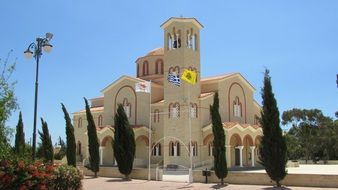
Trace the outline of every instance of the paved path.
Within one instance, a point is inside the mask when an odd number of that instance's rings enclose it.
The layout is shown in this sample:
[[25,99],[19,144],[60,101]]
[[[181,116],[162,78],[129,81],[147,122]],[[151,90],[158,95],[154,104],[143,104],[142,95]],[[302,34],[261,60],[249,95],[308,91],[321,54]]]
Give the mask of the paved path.
[[[121,190],[125,189],[132,190],[178,190],[184,189],[191,190],[210,190],[214,189],[235,190],[273,190],[277,189],[288,190],[326,190],[329,188],[322,188],[300,187],[273,188],[270,186],[266,186],[244,185],[230,185],[223,187],[216,184],[212,184],[194,183],[190,184],[184,183],[171,182],[155,181],[137,180],[127,181],[123,181],[118,178],[110,178],[100,177],[95,179],[91,177],[87,177],[82,181],[83,183],[84,190]],[[331,188],[328,190],[338,190],[338,188]]]

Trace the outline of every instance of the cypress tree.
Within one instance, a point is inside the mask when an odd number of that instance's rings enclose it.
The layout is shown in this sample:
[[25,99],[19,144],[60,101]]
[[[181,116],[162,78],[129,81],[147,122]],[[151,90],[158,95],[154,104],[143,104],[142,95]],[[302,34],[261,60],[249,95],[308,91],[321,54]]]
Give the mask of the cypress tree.
[[44,121],[42,117],[41,119],[42,125],[42,131],[44,132],[39,131],[40,138],[42,146],[42,151],[44,159],[44,162],[51,162],[52,164],[54,157],[53,145],[52,142],[51,137],[49,133],[47,122]]
[[223,186],[224,182],[224,179],[227,175],[228,173],[226,160],[225,153],[225,136],[223,127],[221,119],[219,112],[219,103],[218,92],[216,92],[214,96],[214,100],[213,105],[210,105],[210,111],[212,122],[212,129],[214,137],[213,144],[214,168],[216,176],[220,179],[221,179],[221,183]]
[[84,98],[85,102],[86,111],[87,123],[88,121],[87,130],[88,137],[89,151],[89,156],[90,170],[94,172],[95,178],[97,177],[97,173],[99,170],[99,159],[100,161],[99,152],[99,144],[97,135],[96,126],[92,115],[89,107],[88,102],[86,98]]
[[277,106],[277,102],[272,91],[271,78],[269,75],[269,70],[266,69],[264,76],[264,86],[261,91],[263,108],[261,112],[261,116],[260,123],[262,127],[263,131],[263,136],[261,141],[260,152],[260,160],[270,178],[274,181],[279,188],[281,186],[280,181],[283,180],[287,173],[286,169],[287,157],[287,149],[285,139],[282,134],[282,131],[280,125],[279,111]]
[[24,133],[22,117],[22,113],[20,111],[19,116],[19,118],[18,123],[16,127],[16,131],[15,142],[14,152],[18,155],[22,155],[24,154],[25,144],[25,137]]
[[126,115],[123,107],[121,103],[118,106],[117,113],[115,114],[114,123],[115,124],[114,128],[115,128],[113,145],[114,151],[114,155],[116,159],[120,173],[125,175],[125,180],[130,180],[129,175],[131,172],[133,167],[133,163],[135,154],[135,146],[136,148],[135,141],[134,132],[132,128],[130,127],[128,119]]
[[76,165],[76,145],[74,133],[74,128],[72,124],[71,120],[65,106],[61,103],[64,116],[66,123],[66,134],[67,142],[66,150],[67,164],[75,167]]

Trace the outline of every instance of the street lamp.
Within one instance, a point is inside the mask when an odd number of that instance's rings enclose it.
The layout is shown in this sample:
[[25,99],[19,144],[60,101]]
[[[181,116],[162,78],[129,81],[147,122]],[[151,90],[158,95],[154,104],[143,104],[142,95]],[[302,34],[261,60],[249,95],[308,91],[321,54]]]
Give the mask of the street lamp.
[[38,80],[39,64],[39,60],[42,54],[42,48],[45,52],[49,53],[53,46],[48,42],[52,39],[53,35],[52,33],[46,33],[46,37],[45,38],[41,38],[41,37],[36,38],[36,43],[34,42],[29,45],[27,49],[24,53],[26,58],[32,58],[33,55],[36,61],[36,73],[35,90],[35,94],[34,113],[33,134],[32,156],[32,160],[35,160],[36,142],[36,128],[37,112],[37,108],[38,88]]

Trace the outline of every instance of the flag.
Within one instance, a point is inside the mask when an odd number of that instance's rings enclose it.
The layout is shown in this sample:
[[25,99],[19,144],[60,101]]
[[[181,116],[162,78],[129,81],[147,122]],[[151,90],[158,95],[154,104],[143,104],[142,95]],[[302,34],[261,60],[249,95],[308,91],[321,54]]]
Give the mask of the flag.
[[146,81],[144,82],[140,82],[135,84],[135,91],[137,92],[141,92],[150,93],[151,89],[151,82]]
[[180,86],[181,84],[181,82],[179,76],[174,72],[170,72],[169,74],[168,72],[168,76],[167,78],[168,82],[169,82],[177,86]]
[[189,83],[194,85],[196,83],[197,73],[194,71],[185,69],[181,77],[181,79]]

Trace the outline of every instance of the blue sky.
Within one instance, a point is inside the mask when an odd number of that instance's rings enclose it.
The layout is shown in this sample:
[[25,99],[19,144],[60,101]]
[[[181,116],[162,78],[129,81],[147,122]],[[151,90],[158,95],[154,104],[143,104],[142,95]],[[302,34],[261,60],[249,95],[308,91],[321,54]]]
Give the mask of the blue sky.
[[[334,118],[334,112],[338,110],[338,89],[336,85],[336,75],[338,71],[338,1],[331,0],[319,1],[306,0],[226,1],[222,0],[216,1],[179,0],[163,1],[154,0],[144,1],[111,1],[107,0],[93,1],[75,0],[71,1],[63,0],[54,1],[38,0],[33,1],[3,0],[0,4],[0,24],[1,28],[0,43],[0,58],[5,58],[10,49],[14,50],[11,56],[12,61],[17,57],[17,68],[12,78],[18,82],[15,89],[20,109],[23,113],[27,142],[32,135],[35,73],[35,60],[24,59],[23,52],[36,37],[43,36],[47,32],[54,33],[51,43],[54,47],[51,53],[42,55],[40,70],[38,117],[43,117],[48,123],[54,141],[60,136],[65,138],[65,125],[60,103],[64,103],[70,113],[84,108],[83,97],[91,98],[100,96],[100,90],[122,75],[135,76],[135,60],[154,48],[163,46],[163,32],[160,25],[170,17],[196,17],[204,26],[201,32],[201,77],[211,76],[231,72],[240,72],[257,90],[254,98],[261,103],[260,91],[264,68],[269,68],[271,72],[273,88],[281,112],[295,107],[308,109],[315,108],[321,109],[325,114]],[[9,126],[15,127],[18,117],[17,111],[8,122]],[[39,121],[37,129],[42,129]]]

